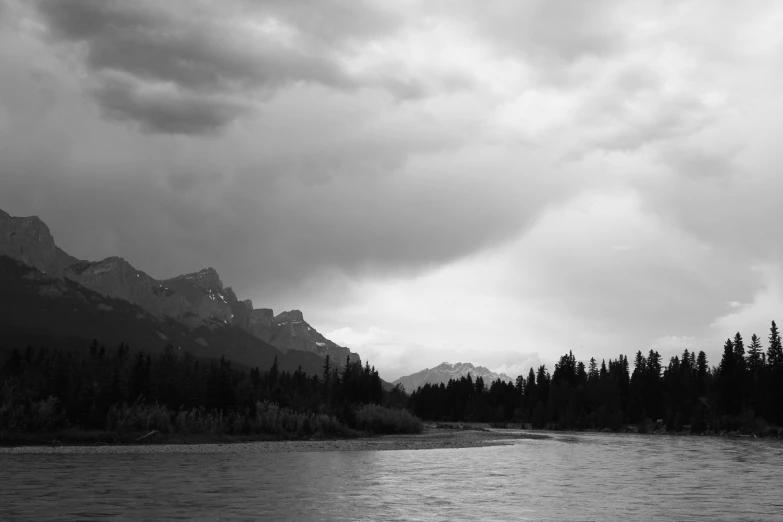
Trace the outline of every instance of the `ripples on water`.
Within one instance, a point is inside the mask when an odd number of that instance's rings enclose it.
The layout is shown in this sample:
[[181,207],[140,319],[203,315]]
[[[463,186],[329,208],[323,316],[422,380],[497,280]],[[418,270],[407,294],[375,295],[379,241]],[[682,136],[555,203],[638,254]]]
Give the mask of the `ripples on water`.
[[0,520],[121,518],[130,519],[210,519],[243,518],[338,520],[783,520],[783,445],[780,441],[596,434],[555,434],[549,440],[520,440],[513,445],[482,448],[408,451],[303,453],[98,455],[92,454],[0,455]]

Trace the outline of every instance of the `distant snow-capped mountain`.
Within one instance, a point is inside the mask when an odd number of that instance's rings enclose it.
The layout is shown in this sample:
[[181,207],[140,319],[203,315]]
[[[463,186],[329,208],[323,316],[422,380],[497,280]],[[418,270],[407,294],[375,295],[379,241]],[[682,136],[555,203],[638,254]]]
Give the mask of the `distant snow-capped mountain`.
[[402,384],[407,392],[411,393],[420,387],[428,383],[433,384],[448,383],[449,380],[453,379],[457,380],[470,374],[474,380],[480,376],[484,381],[486,386],[498,379],[507,382],[514,380],[503,372],[499,374],[491,371],[485,367],[477,366],[477,367],[470,363],[457,363],[455,364],[444,362],[437,367],[425,369],[416,373],[402,377],[393,382],[393,384]]

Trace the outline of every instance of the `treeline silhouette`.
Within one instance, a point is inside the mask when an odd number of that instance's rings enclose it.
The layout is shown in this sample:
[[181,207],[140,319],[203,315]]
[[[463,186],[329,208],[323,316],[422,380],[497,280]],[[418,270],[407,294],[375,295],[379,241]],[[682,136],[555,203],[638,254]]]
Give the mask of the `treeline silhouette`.
[[438,385],[427,384],[413,392],[408,403],[412,412],[423,419],[436,421],[513,422],[529,423],[532,427],[569,430],[594,429],[620,430],[634,424],[640,431],[650,431],[660,422],[668,430],[678,431],[687,428],[694,432],[732,430],[740,430],[749,433],[769,432],[768,424],[783,425],[783,350],[778,327],[772,321],[767,350],[763,350],[760,339],[754,334],[747,348],[740,333],[726,341],[720,365],[711,368],[703,351],[697,354],[686,349],[681,356],[672,357],[665,366],[658,351],[650,350],[646,356],[640,351],[636,353],[631,372],[628,358],[622,355],[615,360],[597,362],[593,357],[587,365],[577,361],[571,352],[561,357],[551,374],[545,366],[530,370],[527,377],[519,376],[514,383],[497,380],[491,383],[469,376]]
[[353,435],[365,432],[386,433],[421,431],[421,422],[404,409],[407,396],[398,388],[386,392],[376,368],[349,360],[339,369],[326,357],[321,375],[307,375],[300,368],[293,372],[279,371],[276,358],[270,369],[235,369],[229,360],[200,360],[169,345],[161,354],[133,352],[124,344],[111,351],[94,341],[87,349],[77,351],[28,347],[24,350],[13,349],[0,367],[0,441],[19,434],[69,429],[111,431],[121,433],[155,430],[165,433],[208,433],[234,435],[266,434],[278,437]]

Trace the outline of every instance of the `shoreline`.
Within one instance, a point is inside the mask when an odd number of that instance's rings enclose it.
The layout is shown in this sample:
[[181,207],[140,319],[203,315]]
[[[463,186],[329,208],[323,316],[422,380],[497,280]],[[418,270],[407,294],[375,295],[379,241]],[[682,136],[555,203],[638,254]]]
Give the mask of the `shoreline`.
[[204,441],[203,436],[197,439],[163,440],[144,443],[115,443],[75,444],[71,443],[5,446],[0,446],[0,455],[29,454],[142,454],[169,453],[273,453],[339,451],[384,451],[470,448],[512,444],[516,440],[531,439],[535,440],[550,439],[549,435],[542,434],[494,431],[473,429],[439,429],[428,426],[421,434],[383,435],[350,439],[279,440],[250,440],[246,437],[242,438]]
[[576,433],[646,435],[681,437],[747,438],[752,439],[768,439],[773,440],[783,438],[783,428],[771,425],[762,432],[742,432],[738,430],[722,430],[718,431],[706,430],[699,432],[693,432],[688,429],[682,429],[678,431],[668,430],[662,425],[653,425],[646,431],[640,431],[638,426],[631,424],[622,429],[614,431],[609,428],[563,429],[548,428],[538,429],[533,429],[522,423],[472,423],[447,422],[443,423],[433,423],[435,428],[447,430],[472,430],[487,431],[492,430],[496,433],[502,433],[506,431],[521,431],[531,434],[563,434]]
[[387,451],[476,448],[511,444],[519,440],[536,440],[553,439],[560,435],[579,433],[591,434],[608,433],[631,435],[686,437],[705,437],[762,440],[780,440],[780,436],[759,437],[735,432],[707,432],[699,433],[652,430],[646,433],[640,433],[632,429],[614,432],[602,430],[530,430],[514,426],[504,428],[478,424],[442,424],[426,425],[422,433],[368,436],[353,438],[319,439],[296,439],[286,440],[258,437],[215,435],[160,435],[150,438],[151,433],[139,440],[133,439],[115,442],[64,441],[39,439],[35,441],[27,440],[11,445],[0,445],[0,455],[41,454],[106,454],[207,453],[275,453],[341,451]]

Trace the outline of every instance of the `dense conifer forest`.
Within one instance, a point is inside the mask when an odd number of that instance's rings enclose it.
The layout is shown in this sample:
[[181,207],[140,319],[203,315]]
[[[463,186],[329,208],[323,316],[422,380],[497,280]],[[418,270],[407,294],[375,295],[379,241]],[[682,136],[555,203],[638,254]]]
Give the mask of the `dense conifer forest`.
[[294,372],[279,371],[276,360],[270,369],[235,369],[229,360],[200,360],[171,346],[159,355],[132,351],[124,343],[110,351],[95,341],[88,348],[78,351],[28,347],[24,350],[12,350],[7,360],[0,362],[0,441],[13,440],[23,434],[73,430],[110,432],[121,437],[140,432],[221,434],[230,435],[265,435],[278,438],[348,436],[370,433],[419,432],[422,424],[404,409],[406,395],[398,389],[385,392],[376,368],[348,360],[340,369],[326,357],[322,375],[307,375],[300,369]]
[[544,365],[517,378],[515,383],[497,381],[487,384],[479,377],[474,381],[470,376],[439,385],[426,385],[413,392],[408,403],[411,411],[427,421],[524,422],[537,429],[604,429],[619,430],[633,424],[643,433],[663,424],[668,431],[739,431],[756,434],[777,432],[769,427],[783,425],[783,353],[779,331],[773,320],[765,353],[758,337],[753,334],[748,345],[739,333],[726,341],[721,360],[717,366],[710,367],[705,352],[695,353],[687,350],[665,363],[657,351],[651,350],[645,355],[640,351],[634,356],[632,372],[628,358],[622,355],[615,360],[578,362],[571,352],[561,357],[551,373]]
[[339,368],[326,357],[321,375],[280,371],[276,361],[268,370],[235,368],[230,361],[198,359],[169,345],[161,355],[135,351],[123,344],[110,351],[96,341],[82,351],[41,348],[14,349],[0,365],[0,441],[14,441],[24,434],[60,432],[64,430],[101,431],[126,441],[143,432],[194,434],[254,435],[276,438],[355,436],[368,433],[417,433],[423,428],[419,418],[431,421],[523,423],[534,429],[582,430],[587,429],[625,430],[630,426],[643,433],[655,429],[698,432],[737,431],[756,434],[776,434],[783,421],[783,349],[777,325],[772,321],[766,352],[755,334],[747,344],[739,333],[725,342],[720,364],[711,367],[704,352],[685,351],[664,364],[658,351],[637,352],[632,363],[624,355],[605,361],[578,362],[571,352],[561,357],[551,372],[543,365],[512,382],[488,382],[468,376],[439,385],[424,385],[408,396],[400,387],[386,391],[375,367],[348,360]]

